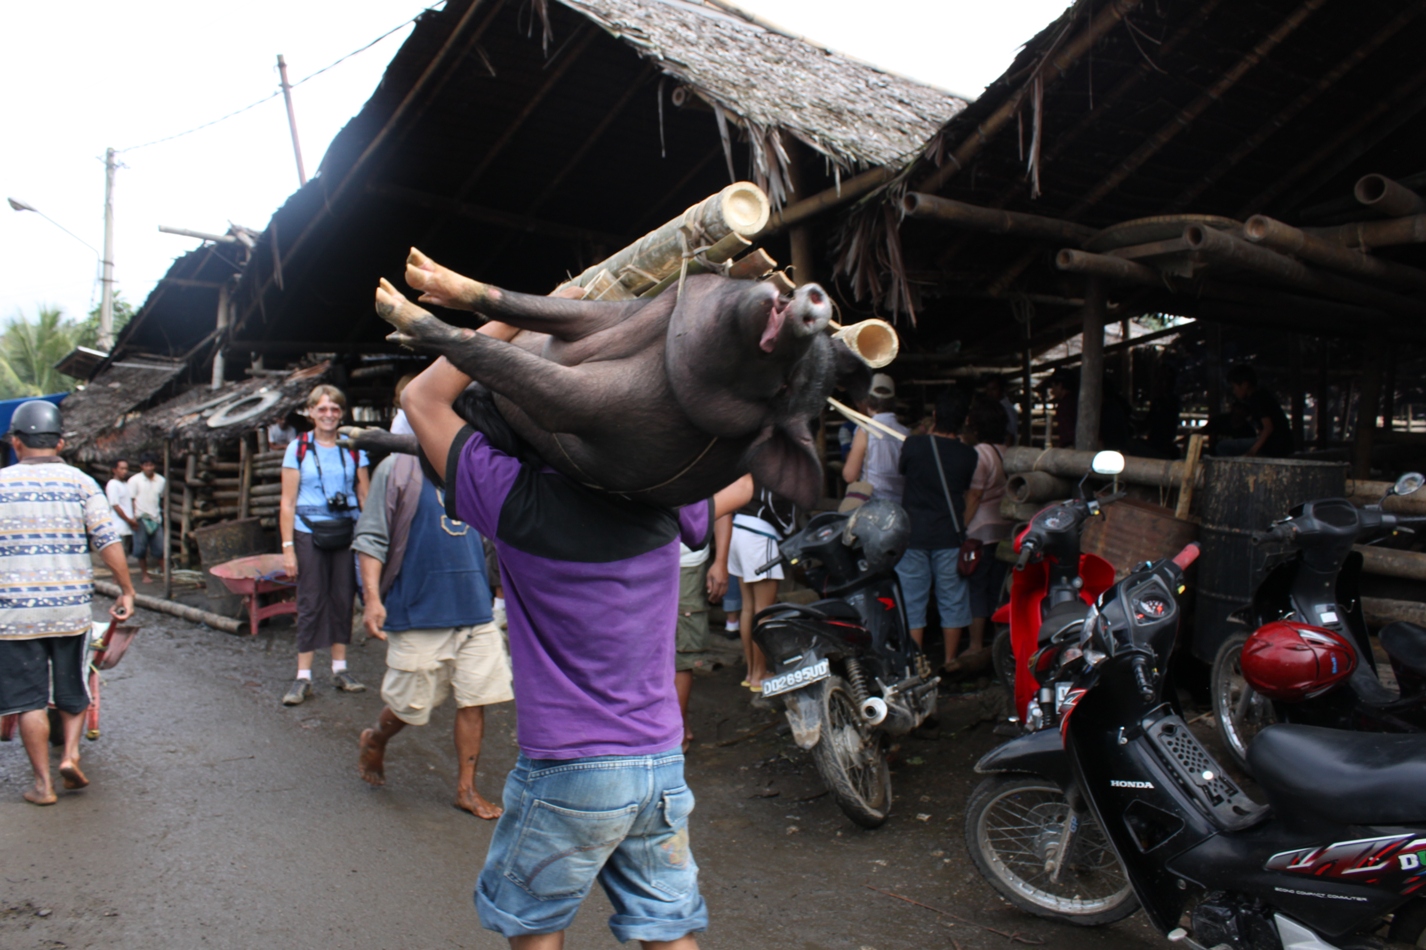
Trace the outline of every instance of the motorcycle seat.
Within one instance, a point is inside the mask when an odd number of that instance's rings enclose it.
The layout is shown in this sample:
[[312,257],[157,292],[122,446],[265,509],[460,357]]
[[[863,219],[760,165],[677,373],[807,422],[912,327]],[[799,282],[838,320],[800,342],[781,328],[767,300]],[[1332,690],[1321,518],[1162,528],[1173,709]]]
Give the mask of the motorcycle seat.
[[1089,610],[1089,605],[1079,599],[1059,603],[1048,610],[1045,614],[1037,637],[1042,644],[1068,628],[1073,627],[1077,635]]
[[1391,658],[1403,667],[1421,676],[1426,678],[1426,628],[1404,621],[1396,621],[1380,630],[1379,639],[1382,647]]
[[1294,724],[1274,724],[1257,735],[1248,750],[1248,767],[1279,815],[1310,816],[1332,824],[1411,824],[1426,820],[1426,734],[1365,733]]
[[862,617],[856,609],[845,601],[837,599],[818,600],[806,606],[810,609],[830,619],[854,622],[858,624],[862,624]]

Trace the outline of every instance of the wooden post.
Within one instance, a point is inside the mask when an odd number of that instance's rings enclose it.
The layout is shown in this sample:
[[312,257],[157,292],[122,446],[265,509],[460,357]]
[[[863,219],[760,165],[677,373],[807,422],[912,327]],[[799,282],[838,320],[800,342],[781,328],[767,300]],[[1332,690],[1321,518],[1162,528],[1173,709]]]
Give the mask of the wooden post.
[[[791,227],[788,232],[795,283],[799,286],[817,281],[811,228],[808,223],[804,222]],[[787,169],[792,189],[791,201],[799,201],[809,196],[803,164],[805,156],[803,146],[790,135],[783,135],[783,143],[788,159]]]
[[1397,362],[1397,347],[1389,347],[1386,356],[1386,363],[1383,393],[1383,430],[1389,432],[1394,430],[1396,376]]
[[1358,403],[1358,411],[1353,456],[1353,477],[1359,479],[1370,478],[1373,446],[1380,400],[1385,345],[1382,336],[1372,336],[1367,341],[1363,351],[1362,383]]
[[240,438],[240,456],[239,507],[239,517],[244,518],[248,517],[250,502],[250,492],[252,481],[252,453],[249,446],[249,437],[247,433],[243,433]]
[[266,427],[261,427],[257,429],[257,453],[259,457],[267,454],[270,449],[268,432]]
[[1075,439],[1075,449],[1093,451],[1098,446],[1103,387],[1103,371],[1104,365],[1103,340],[1105,317],[1104,284],[1098,276],[1088,276],[1085,283],[1085,302],[1083,310],[1081,368]]
[[1299,448],[1304,447],[1307,441],[1304,423],[1305,409],[1305,384],[1303,376],[1303,356],[1304,344],[1301,334],[1294,334],[1292,342],[1291,384],[1292,388],[1291,399],[1292,412],[1291,421],[1295,446]]
[[165,438],[163,456],[163,475],[165,480],[162,504],[164,535],[164,560],[163,564],[165,599],[172,599],[172,537],[171,492],[172,482],[170,469],[171,453],[171,440]]
[[1021,373],[1022,385],[1020,408],[1019,445],[1032,446],[1033,413],[1034,399],[1032,368],[1032,352],[1030,344],[1027,324],[1027,339],[1022,351]]
[[1130,345],[1130,320],[1125,316],[1120,322],[1120,334],[1122,347],[1120,363],[1122,394],[1131,408],[1134,403],[1133,351]]
[[1331,440],[1331,415],[1330,406],[1328,349],[1325,338],[1318,338],[1319,370],[1315,397],[1316,405],[1316,442],[1318,450],[1327,448]]
[[1208,347],[1207,353],[1206,380],[1207,413],[1209,417],[1221,412],[1223,407],[1223,372],[1222,329],[1220,324],[1214,323],[1208,325],[1206,332]]
[[1194,434],[1189,436],[1178,502],[1174,516],[1181,521],[1189,518],[1202,450],[1206,437],[1202,434]]
[[186,456],[179,544],[184,568],[190,567],[190,560],[187,542],[191,529],[194,498],[192,484],[195,480],[197,458],[195,452],[191,451]]

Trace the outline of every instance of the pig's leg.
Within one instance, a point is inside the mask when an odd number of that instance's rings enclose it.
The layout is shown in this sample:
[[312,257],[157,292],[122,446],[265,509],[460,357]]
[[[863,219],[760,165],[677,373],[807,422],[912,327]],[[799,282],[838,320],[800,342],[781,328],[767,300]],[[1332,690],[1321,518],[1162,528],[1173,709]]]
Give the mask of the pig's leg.
[[406,278],[408,285],[421,292],[419,301],[453,309],[465,310],[523,329],[545,333],[567,341],[577,340],[620,322],[641,308],[648,301],[586,301],[524,294],[505,290],[465,277],[438,264],[413,247],[408,255]]
[[581,392],[581,376],[578,371],[468,329],[451,327],[409,301],[383,278],[376,292],[376,312],[397,330],[387,338],[399,344],[444,355],[459,370],[517,405],[535,425],[549,431],[577,433],[599,418],[589,392]]
[[353,447],[363,450],[372,450],[388,453],[418,454],[420,444],[414,435],[395,434],[380,428],[367,428],[355,426],[347,426],[339,428],[339,443],[344,449]]

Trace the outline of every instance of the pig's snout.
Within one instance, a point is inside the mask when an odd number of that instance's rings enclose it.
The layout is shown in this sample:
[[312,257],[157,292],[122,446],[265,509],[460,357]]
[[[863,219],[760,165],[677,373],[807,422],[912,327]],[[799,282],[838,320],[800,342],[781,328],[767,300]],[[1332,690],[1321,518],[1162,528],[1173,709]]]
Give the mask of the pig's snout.
[[800,337],[812,336],[825,330],[830,322],[832,313],[832,305],[826,293],[819,285],[812,283],[797,288],[789,309],[794,333]]

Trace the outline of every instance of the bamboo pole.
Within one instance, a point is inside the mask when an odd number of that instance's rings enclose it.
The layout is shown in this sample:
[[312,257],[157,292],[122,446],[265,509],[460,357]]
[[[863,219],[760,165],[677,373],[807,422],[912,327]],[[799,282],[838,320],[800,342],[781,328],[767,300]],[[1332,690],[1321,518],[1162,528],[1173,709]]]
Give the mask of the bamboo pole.
[[1247,240],[1285,254],[1291,254],[1335,271],[1378,279],[1400,286],[1417,290],[1426,289],[1426,272],[1414,267],[1381,259],[1322,238],[1263,215],[1255,215],[1244,224],[1244,236]]
[[[1078,480],[1091,470],[1091,465],[1095,452],[1060,448],[1012,447],[1004,453],[1004,467],[1008,474],[1034,471],[1045,472],[1062,478]],[[1125,456],[1125,470],[1118,477],[1121,482],[1164,488],[1181,488],[1185,463],[1181,460],[1164,460]]]
[[246,432],[240,436],[239,448],[241,472],[240,481],[238,488],[239,518],[247,518],[250,501],[249,494],[252,482],[253,467],[252,454],[249,445],[249,436]]
[[1078,450],[1093,450],[1098,446],[1103,394],[1104,364],[1105,288],[1101,278],[1090,275],[1085,279],[1085,306],[1083,310],[1080,381],[1074,447]]
[[186,569],[190,566],[189,552],[186,540],[189,536],[191,529],[194,498],[194,491],[191,486],[196,474],[197,455],[190,451],[185,460],[185,479],[183,487],[182,508],[180,526],[180,548],[182,552],[183,564]]
[[1306,233],[1325,241],[1335,242],[1347,247],[1376,247],[1426,243],[1426,213],[1384,221],[1359,222],[1332,227],[1302,229]]
[[1038,80],[1041,92],[1057,83],[1105,35],[1139,4],[1141,0],[1111,0],[1096,13],[1088,25],[1038,66],[1036,76],[1026,82],[984,121],[978,125],[975,131],[948,156],[946,163],[917,185],[916,190],[927,193],[937,192],[953,177],[966,167],[988,142],[1011,123]]
[[909,192],[903,198],[903,209],[907,217],[939,222],[979,232],[1001,234],[1030,239],[1063,242],[1080,245],[1098,233],[1097,229],[1052,217],[989,208],[927,194]]
[[[235,634],[241,632],[243,624],[237,620],[175,602],[170,599],[163,599],[139,593],[134,596],[135,604],[140,607],[168,614]],[[120,588],[111,582],[95,579],[94,589],[105,596],[117,599],[121,593]]]
[[1203,447],[1206,440],[1204,434],[1193,434],[1189,438],[1181,479],[1179,485],[1180,492],[1174,516],[1180,520],[1187,520],[1190,514],[1193,495],[1198,476],[1199,465]]
[[1006,485],[1006,496],[1019,503],[1039,503],[1073,496],[1074,484],[1044,471],[1013,472],[1008,478]]
[[1379,627],[1397,621],[1405,621],[1426,627],[1426,603],[1383,598],[1363,597],[1361,603],[1368,625]]
[[1412,190],[1381,174],[1368,174],[1359,179],[1354,186],[1353,194],[1360,204],[1389,217],[1401,217],[1426,212],[1426,200]]
[[163,568],[163,577],[165,598],[172,598],[172,533],[173,523],[171,515],[172,507],[171,495],[172,481],[170,468],[171,456],[171,439],[165,439],[163,453],[163,469],[164,483],[162,503],[164,539]]

